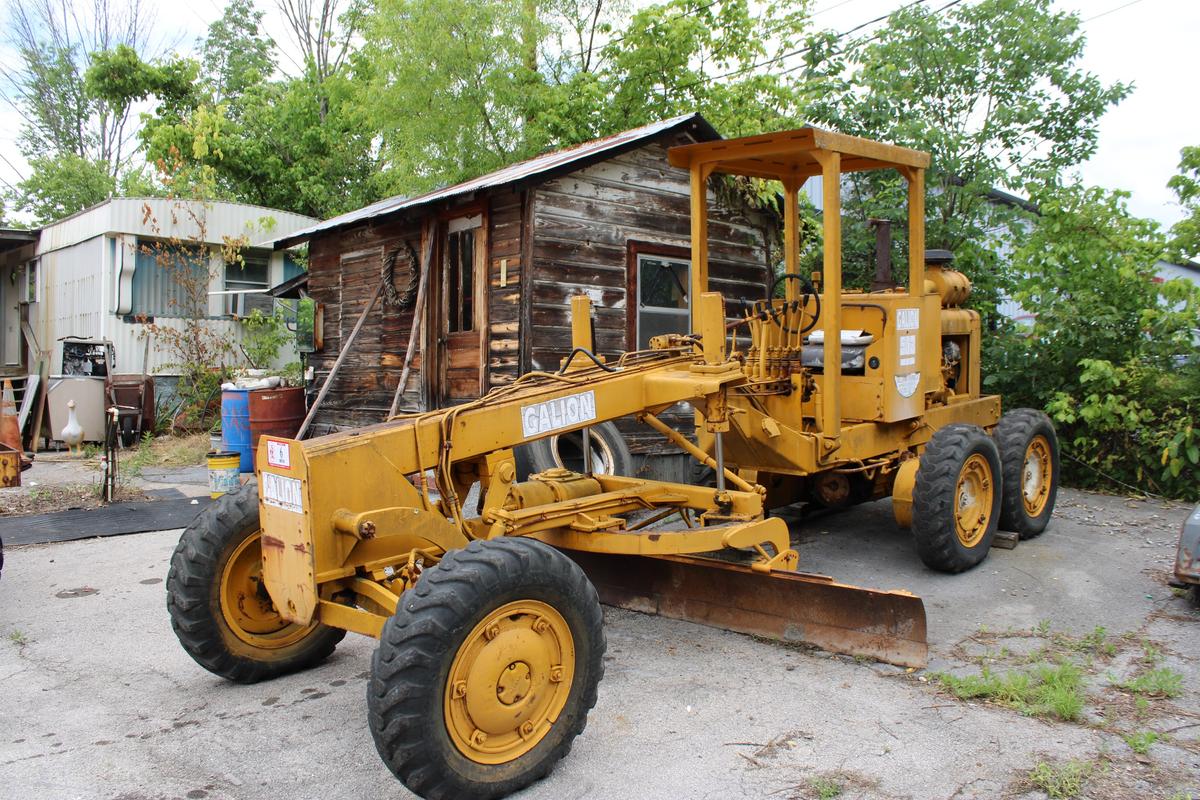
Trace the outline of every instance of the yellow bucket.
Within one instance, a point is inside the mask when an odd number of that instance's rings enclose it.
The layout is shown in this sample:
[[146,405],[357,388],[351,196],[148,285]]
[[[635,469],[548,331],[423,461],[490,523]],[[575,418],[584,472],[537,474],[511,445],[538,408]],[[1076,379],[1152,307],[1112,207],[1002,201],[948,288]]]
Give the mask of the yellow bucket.
[[237,490],[240,486],[239,470],[240,462],[240,454],[236,452],[208,452],[207,457],[207,463],[209,474],[210,497],[214,499],[219,497],[223,494]]

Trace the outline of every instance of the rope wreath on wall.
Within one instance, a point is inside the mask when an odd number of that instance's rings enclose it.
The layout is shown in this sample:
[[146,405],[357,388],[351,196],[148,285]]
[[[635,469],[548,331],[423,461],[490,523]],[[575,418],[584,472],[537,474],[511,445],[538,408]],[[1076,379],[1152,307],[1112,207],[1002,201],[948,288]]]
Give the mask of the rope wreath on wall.
[[[418,288],[420,272],[420,266],[417,253],[410,241],[406,240],[384,259],[381,269],[381,278],[384,288],[383,296],[385,305],[407,310],[413,306]],[[397,262],[402,257],[407,259],[409,270],[409,278],[403,289],[398,289],[394,282],[394,273]]]

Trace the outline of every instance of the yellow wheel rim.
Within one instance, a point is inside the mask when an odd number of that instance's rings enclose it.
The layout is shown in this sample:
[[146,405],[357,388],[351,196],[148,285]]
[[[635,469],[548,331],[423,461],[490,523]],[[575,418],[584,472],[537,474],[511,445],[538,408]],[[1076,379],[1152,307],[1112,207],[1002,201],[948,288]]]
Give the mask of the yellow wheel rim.
[[955,525],[958,538],[962,545],[969,548],[977,545],[986,533],[992,512],[994,484],[991,467],[987,459],[979,454],[973,454],[966,461],[960,471],[955,493]]
[[1043,512],[1049,499],[1053,476],[1053,467],[1050,442],[1043,435],[1037,435],[1030,442],[1025,453],[1021,475],[1022,485],[1022,497],[1025,510],[1030,517],[1037,517]]
[[459,752],[474,762],[493,765],[509,762],[528,752],[546,736],[567,702],[575,670],[575,652],[572,634],[564,618],[552,607],[540,601],[520,600],[494,610],[470,632],[459,649],[452,664],[445,689],[444,710],[448,733]]
[[221,575],[220,600],[222,614],[229,629],[238,639],[259,649],[274,649],[286,647],[304,638],[317,623],[303,626],[288,622],[278,614],[262,582],[262,556],[259,532],[257,530],[238,545],[226,563]]

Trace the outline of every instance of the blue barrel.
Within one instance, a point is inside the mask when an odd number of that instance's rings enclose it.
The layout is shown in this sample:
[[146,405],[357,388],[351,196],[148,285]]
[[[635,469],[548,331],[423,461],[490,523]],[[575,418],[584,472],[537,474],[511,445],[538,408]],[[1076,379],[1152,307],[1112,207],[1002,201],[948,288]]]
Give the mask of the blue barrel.
[[222,442],[225,450],[238,453],[240,458],[239,471],[243,473],[253,472],[253,455],[250,430],[249,393],[247,389],[227,389],[222,391],[221,415],[222,419]]

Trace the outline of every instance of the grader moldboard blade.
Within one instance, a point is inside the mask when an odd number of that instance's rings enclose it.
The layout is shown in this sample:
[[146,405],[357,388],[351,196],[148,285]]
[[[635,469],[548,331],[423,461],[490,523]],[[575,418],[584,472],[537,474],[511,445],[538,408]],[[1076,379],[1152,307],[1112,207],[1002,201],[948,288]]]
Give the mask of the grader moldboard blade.
[[810,644],[828,651],[872,658],[905,667],[924,667],[927,661],[926,620],[922,599],[907,592],[874,590],[838,583],[828,576],[778,571],[763,573],[738,564],[691,556],[642,557],[564,551],[584,569],[596,588],[603,604],[787,642]]

